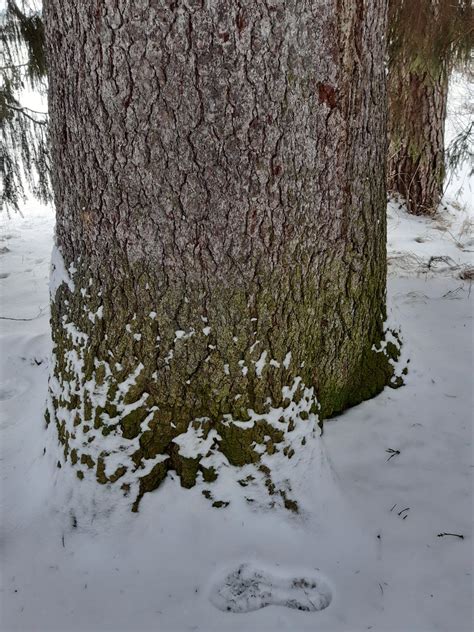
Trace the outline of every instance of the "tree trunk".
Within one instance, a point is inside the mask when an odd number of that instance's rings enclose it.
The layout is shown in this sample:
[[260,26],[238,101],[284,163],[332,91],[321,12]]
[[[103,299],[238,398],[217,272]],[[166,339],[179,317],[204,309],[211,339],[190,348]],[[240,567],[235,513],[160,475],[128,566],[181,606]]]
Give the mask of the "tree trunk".
[[192,486],[199,472],[208,481],[217,475],[212,453],[234,465],[258,461],[260,451],[280,449],[296,423],[327,417],[378,393],[394,373],[385,353],[377,352],[383,338],[386,263],[385,242],[385,99],[382,39],[386,3],[372,0],[245,0],[79,3],[74,0],[45,1],[49,57],[51,133],[57,218],[51,316],[54,350],[48,417],[56,426],[66,459],[77,468],[78,477],[95,476],[100,484],[116,482],[134,502],[159,485],[170,468],[177,471],[184,486]]
[[418,215],[431,215],[435,213],[442,196],[445,173],[444,154],[444,130],[446,114],[448,86],[448,74],[446,70],[410,70],[408,62],[404,59],[393,62],[389,72],[389,139],[388,184],[389,190],[402,196],[405,200],[409,212]]

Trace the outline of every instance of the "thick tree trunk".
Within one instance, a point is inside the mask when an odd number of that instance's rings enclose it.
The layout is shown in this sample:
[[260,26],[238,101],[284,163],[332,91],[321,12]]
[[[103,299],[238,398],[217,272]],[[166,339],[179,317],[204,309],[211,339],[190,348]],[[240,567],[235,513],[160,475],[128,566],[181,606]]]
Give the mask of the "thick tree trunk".
[[389,73],[389,138],[388,183],[389,190],[405,198],[409,212],[418,215],[431,215],[435,213],[442,197],[445,172],[444,155],[444,130],[446,114],[448,86],[448,73],[444,70],[409,70],[409,64],[402,60],[392,63]]
[[236,465],[257,461],[262,444],[270,451],[284,446],[286,432],[318,411],[323,418],[378,393],[390,379],[393,371],[385,353],[377,352],[383,337],[385,286],[385,99],[382,39],[386,4],[377,0],[244,0],[78,3],[74,0],[49,0],[44,4],[49,48],[50,108],[57,221],[56,273],[52,295],[53,366],[48,417],[56,424],[66,459],[76,467],[79,478],[94,475],[100,483],[116,482],[137,504],[143,493],[157,487],[170,468],[177,471],[184,486],[193,484],[199,470],[207,480],[217,475],[210,455],[216,453]]

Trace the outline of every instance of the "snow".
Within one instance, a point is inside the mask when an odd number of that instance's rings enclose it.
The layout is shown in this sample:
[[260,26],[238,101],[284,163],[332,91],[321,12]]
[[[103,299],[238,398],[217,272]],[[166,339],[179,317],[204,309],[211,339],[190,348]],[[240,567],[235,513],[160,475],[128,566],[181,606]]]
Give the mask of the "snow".
[[254,361],[255,367],[255,372],[257,376],[257,377],[261,377],[264,368],[266,363],[266,360],[268,353],[267,351],[263,351],[261,354],[259,359],[255,362]]
[[66,269],[62,255],[56,244],[53,248],[51,256],[51,265],[50,282],[49,284],[51,297],[53,298],[62,283],[66,283],[72,293],[74,290],[74,284],[69,273]]
[[[472,268],[474,208],[468,195],[469,183],[459,193],[459,177],[436,219],[410,217],[396,201],[388,204],[389,273],[388,288],[389,323],[403,332],[403,361],[409,360],[405,387],[389,390],[327,422],[321,437],[313,414],[296,425],[289,439],[296,451],[293,457],[262,455],[263,462],[271,466],[278,486],[298,502],[299,514],[283,509],[280,503],[271,508],[263,478],[251,465],[235,470],[211,453],[205,466],[221,465],[221,475],[211,486],[201,481],[191,490],[182,489],[176,477],[169,477],[158,491],[144,496],[138,515],[129,513],[126,504],[109,507],[106,488],[86,479],[79,482],[69,467],[57,468],[50,455],[54,434],[44,429],[50,342],[48,326],[48,281],[54,219],[51,209],[31,203],[23,209],[23,216],[0,217],[0,294],[1,298],[0,415],[1,442],[0,627],[4,631],[187,630],[207,632],[320,631],[465,632],[472,629],[472,439],[473,293],[465,272]],[[208,453],[216,437],[212,430],[205,438],[199,428],[189,429],[175,440],[183,454]],[[114,449],[113,436],[109,434],[107,472],[117,468],[130,456]],[[70,279],[57,249],[53,251],[55,286]],[[94,499],[97,514],[92,518],[80,509],[87,495]],[[314,395],[308,388],[298,406],[309,412]],[[270,422],[278,427],[281,411],[276,411]],[[266,359],[263,352],[257,366],[263,370]],[[292,360],[289,353],[283,363],[287,368]],[[134,380],[143,368],[137,365]]]
[[[179,454],[186,458],[196,458],[197,455],[204,456],[210,451],[217,440],[221,438],[215,430],[210,430],[206,437],[204,439],[204,429],[200,426],[196,428],[190,425],[185,433],[181,433],[172,441],[177,444],[179,448]],[[195,420],[198,422],[201,420]]]
[[183,330],[176,330],[175,332],[175,336],[174,343],[175,343],[179,340],[185,340],[191,337],[195,334],[195,330],[191,328],[191,330],[187,332]]

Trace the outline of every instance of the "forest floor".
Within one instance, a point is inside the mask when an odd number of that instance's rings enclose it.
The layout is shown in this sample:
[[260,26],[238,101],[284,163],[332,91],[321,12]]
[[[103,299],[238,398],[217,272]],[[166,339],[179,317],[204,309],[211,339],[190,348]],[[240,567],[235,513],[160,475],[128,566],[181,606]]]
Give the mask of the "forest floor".
[[449,186],[445,204],[434,219],[410,217],[395,201],[388,204],[389,296],[390,321],[402,327],[404,361],[410,359],[406,385],[398,390],[385,389],[379,396],[326,423],[324,434],[287,465],[302,512],[298,513],[250,506],[224,476],[211,491],[229,506],[215,509],[203,495],[204,483],[185,491],[170,477],[157,492],[144,496],[139,515],[101,516],[94,524],[70,515],[66,496],[57,494],[65,471],[54,469],[42,453],[45,442],[43,416],[47,384],[50,343],[48,327],[48,276],[54,224],[53,210],[30,203],[20,215],[1,220],[0,247],[0,426],[1,434],[0,629],[4,631],[140,630],[221,632],[382,630],[396,632],[467,632],[472,627],[472,432],[473,304],[472,271],[474,251],[472,193],[464,170]]

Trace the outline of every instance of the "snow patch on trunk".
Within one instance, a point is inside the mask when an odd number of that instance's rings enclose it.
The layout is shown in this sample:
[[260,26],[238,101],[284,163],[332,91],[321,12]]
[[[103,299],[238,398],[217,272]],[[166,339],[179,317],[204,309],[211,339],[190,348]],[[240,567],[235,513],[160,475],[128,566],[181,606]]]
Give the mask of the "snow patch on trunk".
[[65,283],[71,292],[74,292],[75,286],[71,276],[75,270],[71,263],[69,271],[66,269],[64,260],[61,252],[58,246],[54,245],[51,256],[50,278],[49,287],[51,299],[54,300],[57,291],[62,284]]

